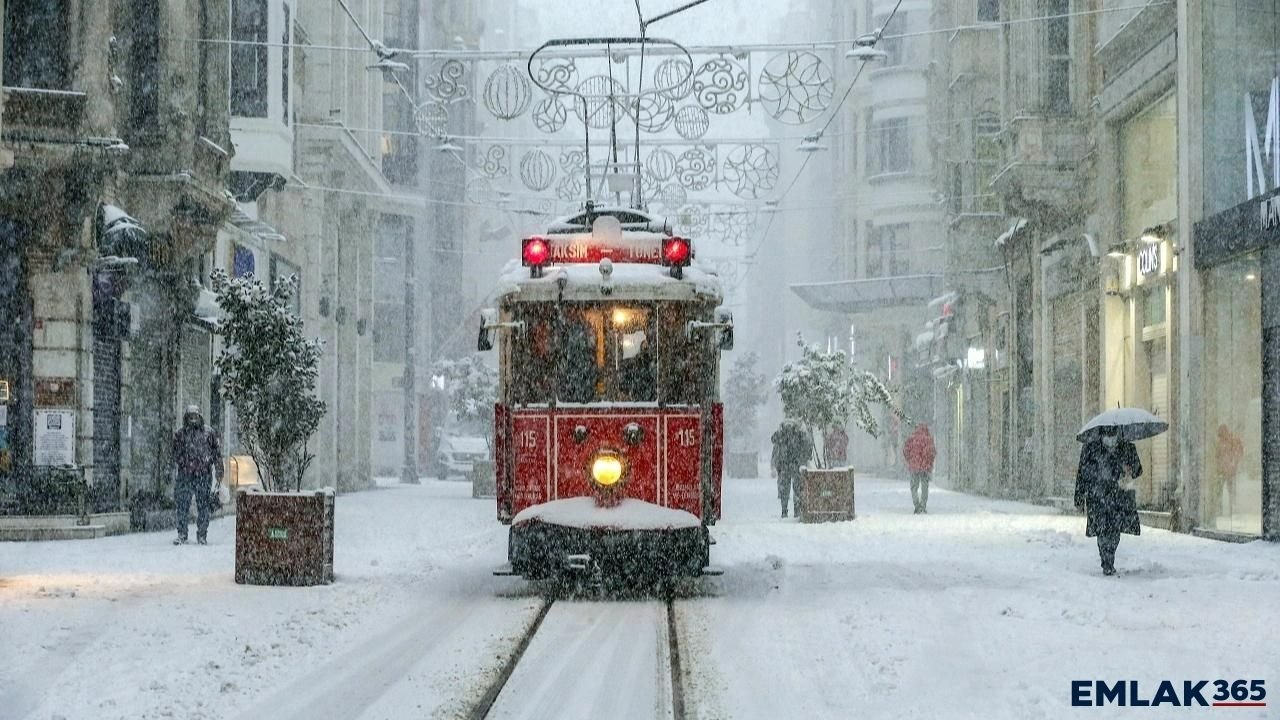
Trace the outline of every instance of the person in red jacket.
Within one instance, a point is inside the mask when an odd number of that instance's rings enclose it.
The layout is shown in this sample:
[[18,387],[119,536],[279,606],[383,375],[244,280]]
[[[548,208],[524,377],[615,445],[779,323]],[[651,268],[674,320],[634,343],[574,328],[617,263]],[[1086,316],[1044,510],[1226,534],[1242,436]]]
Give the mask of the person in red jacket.
[[928,496],[928,489],[936,453],[934,442],[926,424],[922,423],[915,426],[914,430],[903,446],[903,454],[911,479],[911,491],[915,514],[925,514]]

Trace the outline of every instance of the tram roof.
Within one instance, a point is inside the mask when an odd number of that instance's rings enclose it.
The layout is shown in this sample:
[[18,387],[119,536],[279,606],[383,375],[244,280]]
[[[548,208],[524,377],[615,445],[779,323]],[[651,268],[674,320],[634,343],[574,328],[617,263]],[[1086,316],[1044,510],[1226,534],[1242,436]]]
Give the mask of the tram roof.
[[506,299],[521,301],[555,301],[560,295],[559,280],[564,279],[563,299],[576,301],[631,300],[705,301],[720,302],[724,296],[719,276],[695,263],[683,269],[683,277],[678,279],[671,276],[670,268],[655,264],[633,263],[613,263],[611,275],[606,279],[597,263],[547,265],[541,277],[531,277],[530,270],[514,258],[505,266],[500,279],[499,295]]

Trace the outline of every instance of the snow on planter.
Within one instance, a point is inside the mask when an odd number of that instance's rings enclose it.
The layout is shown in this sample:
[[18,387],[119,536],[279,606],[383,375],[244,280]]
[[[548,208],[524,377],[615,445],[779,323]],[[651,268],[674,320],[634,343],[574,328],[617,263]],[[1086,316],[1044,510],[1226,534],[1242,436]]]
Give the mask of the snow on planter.
[[686,511],[668,508],[632,498],[623,499],[616,507],[599,507],[593,497],[576,497],[557,500],[529,507],[517,514],[512,521],[513,526],[536,521],[560,526],[584,529],[595,528],[606,528],[618,530],[664,530],[699,527],[701,522],[697,517]]

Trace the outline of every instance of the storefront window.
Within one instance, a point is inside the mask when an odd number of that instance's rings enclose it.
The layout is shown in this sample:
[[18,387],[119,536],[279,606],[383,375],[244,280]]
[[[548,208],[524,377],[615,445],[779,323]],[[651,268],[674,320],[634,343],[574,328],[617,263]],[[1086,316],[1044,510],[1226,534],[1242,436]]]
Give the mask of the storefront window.
[[1203,118],[1204,216],[1210,216],[1241,203],[1261,193],[1247,186],[1247,166],[1255,161],[1247,149],[1247,130],[1244,112],[1246,98],[1252,101],[1258,160],[1264,164],[1260,179],[1255,175],[1254,181],[1271,187],[1272,163],[1280,161],[1266,152],[1268,109],[1272,81],[1277,75],[1275,53],[1280,44],[1280,26],[1273,3],[1260,3],[1255,0],[1216,0],[1203,3]]
[[1204,273],[1205,350],[1204,367],[1206,377],[1230,381],[1209,383],[1211,390],[1205,394],[1204,455],[1200,524],[1211,529],[1255,535],[1261,534],[1262,489],[1261,402],[1261,342],[1258,331],[1261,324],[1261,298],[1257,255],[1249,255],[1216,267]]
[[1121,165],[1122,169],[1121,188],[1123,214],[1121,230],[1124,240],[1137,240],[1145,229],[1175,220],[1177,213],[1177,152],[1176,93],[1170,93],[1125,123],[1120,130]]

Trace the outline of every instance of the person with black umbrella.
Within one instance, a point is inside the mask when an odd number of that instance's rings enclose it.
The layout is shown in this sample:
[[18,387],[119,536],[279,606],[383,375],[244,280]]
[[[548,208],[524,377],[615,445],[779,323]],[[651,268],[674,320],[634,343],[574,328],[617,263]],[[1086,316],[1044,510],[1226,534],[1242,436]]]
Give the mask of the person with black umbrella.
[[1115,558],[1121,533],[1140,535],[1140,524],[1134,491],[1126,487],[1130,478],[1141,476],[1143,469],[1134,444],[1123,438],[1119,428],[1112,426],[1097,427],[1084,442],[1078,469],[1074,497],[1075,508],[1086,513],[1086,537],[1096,537],[1101,565],[1104,575],[1116,575]]

